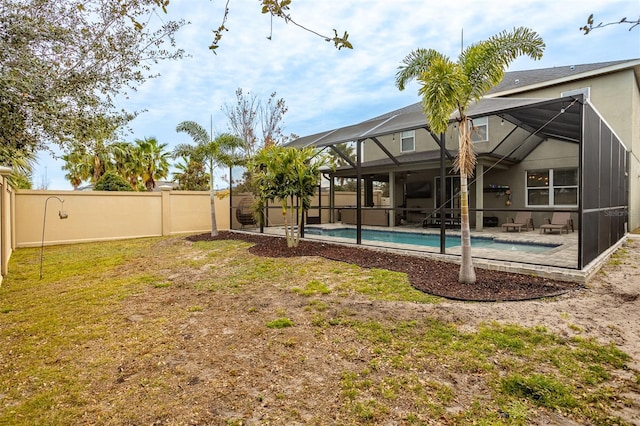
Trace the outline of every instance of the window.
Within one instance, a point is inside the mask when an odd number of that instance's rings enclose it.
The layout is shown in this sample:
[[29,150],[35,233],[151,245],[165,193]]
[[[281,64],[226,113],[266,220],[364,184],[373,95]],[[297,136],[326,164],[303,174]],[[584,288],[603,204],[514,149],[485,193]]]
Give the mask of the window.
[[481,117],[479,118],[475,118],[469,123],[472,141],[475,142],[481,142],[488,141],[488,117]]
[[578,203],[578,173],[577,168],[569,168],[567,169],[556,169],[530,170],[526,172],[526,194],[527,206],[568,206],[575,207]]
[[415,150],[415,131],[413,130],[411,131],[403,131],[401,134],[401,152],[410,152]]

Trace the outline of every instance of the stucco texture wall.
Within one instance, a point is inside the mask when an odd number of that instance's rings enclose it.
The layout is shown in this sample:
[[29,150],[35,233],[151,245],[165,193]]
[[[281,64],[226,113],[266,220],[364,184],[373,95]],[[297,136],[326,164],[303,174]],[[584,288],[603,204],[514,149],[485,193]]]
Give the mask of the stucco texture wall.
[[[15,247],[29,247],[42,245],[43,238],[45,245],[159,236],[186,233],[211,232],[210,214],[210,200],[208,192],[194,192],[166,191],[149,193],[89,191],[42,191],[20,190],[15,193]],[[218,230],[229,230],[229,197],[220,200],[216,198],[215,203]],[[58,213],[63,208],[68,215],[67,219],[60,219]],[[53,196],[62,199],[63,203]]]

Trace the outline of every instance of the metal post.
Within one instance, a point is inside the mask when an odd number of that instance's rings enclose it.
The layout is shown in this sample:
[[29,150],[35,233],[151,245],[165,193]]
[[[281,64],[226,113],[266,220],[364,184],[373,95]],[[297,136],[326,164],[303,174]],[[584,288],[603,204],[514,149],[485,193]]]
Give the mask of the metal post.
[[40,272],[39,276],[41,280],[43,276],[43,264],[44,244],[45,234],[46,214],[48,201],[53,198],[54,198],[61,202],[61,210],[59,210],[59,215],[60,219],[68,219],[68,214],[64,210],[64,200],[56,196],[50,196],[45,200],[45,204],[43,220],[42,237],[41,247],[40,262]]

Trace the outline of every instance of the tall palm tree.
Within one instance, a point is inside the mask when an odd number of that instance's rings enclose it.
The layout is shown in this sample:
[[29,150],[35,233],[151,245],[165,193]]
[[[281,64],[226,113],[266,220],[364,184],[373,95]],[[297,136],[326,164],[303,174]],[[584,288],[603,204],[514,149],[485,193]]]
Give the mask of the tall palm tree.
[[459,279],[460,283],[475,283],[476,277],[471,255],[467,176],[472,176],[476,163],[469,127],[471,120],[467,117],[466,112],[471,103],[480,99],[493,87],[501,81],[509,64],[519,56],[526,55],[533,59],[541,59],[545,46],[540,36],[529,28],[519,27],[510,32],[504,31],[486,40],[469,46],[462,51],[456,63],[434,49],[417,49],[408,54],[403,61],[396,76],[396,86],[402,91],[410,80],[417,79],[420,85],[418,93],[422,96],[423,108],[426,115],[432,132],[441,134],[447,130],[450,117],[457,111],[455,119],[458,123],[459,133],[459,148],[453,170],[460,173],[461,242],[462,255]]
[[136,139],[135,142],[137,149],[137,155],[141,169],[141,178],[148,191],[152,191],[155,187],[155,180],[167,177],[169,169],[169,158],[172,154],[165,150],[168,144],[160,144],[155,137],[145,138],[143,139]]
[[140,156],[142,150],[141,150],[139,145],[134,145],[128,142],[117,142],[110,145],[110,151],[113,162],[113,167],[116,173],[129,182],[135,191],[137,191],[139,182],[143,173],[144,165]]
[[62,157],[65,163],[61,168],[66,171],[65,178],[70,182],[74,189],[76,189],[85,181],[91,181],[94,173],[94,155],[89,153],[86,148],[80,145],[77,145],[71,150],[65,153]]
[[225,166],[229,167],[237,163],[239,159],[235,155],[235,151],[239,148],[244,146],[243,140],[235,136],[228,134],[222,134],[213,139],[213,135],[197,123],[192,121],[185,121],[178,124],[175,131],[187,133],[197,145],[179,144],[173,151],[173,157],[188,155],[201,158],[207,166],[209,173],[209,181],[212,231],[211,229],[211,236],[215,236],[218,234],[215,210],[214,175],[215,168],[221,166]]

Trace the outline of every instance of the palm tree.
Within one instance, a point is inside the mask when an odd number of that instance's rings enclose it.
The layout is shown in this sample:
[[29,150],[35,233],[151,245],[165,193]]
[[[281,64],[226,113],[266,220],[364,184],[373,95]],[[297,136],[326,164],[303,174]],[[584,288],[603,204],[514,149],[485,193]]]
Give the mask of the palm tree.
[[7,166],[12,168],[12,172],[9,178],[9,184],[16,189],[31,189],[31,179],[34,165],[36,162],[36,153],[30,149],[24,148],[20,149],[4,146],[0,146],[0,165]]
[[117,174],[129,182],[135,191],[137,191],[139,182],[143,173],[143,164],[140,155],[142,153],[139,145],[134,145],[128,142],[117,142],[110,145],[110,151],[113,162],[113,168]]
[[94,155],[88,153],[86,149],[82,146],[78,145],[63,155],[62,158],[65,163],[61,168],[66,171],[65,178],[70,182],[74,189],[76,189],[85,181],[90,181],[93,176],[94,164]]
[[[339,155],[336,150],[340,152],[353,163],[357,162],[356,161],[356,153],[354,144],[350,142],[346,142],[342,143],[336,144],[332,150],[328,152],[328,156],[330,161],[334,163],[336,167],[340,167],[344,166],[349,165],[349,162],[345,160],[345,158]],[[344,189],[345,181],[345,177],[339,177],[339,185],[343,191]]]
[[183,163],[175,163],[174,167],[178,170],[173,173],[173,179],[178,182],[180,190],[201,191],[209,189],[209,176],[203,163],[203,159],[198,160],[188,153],[184,153],[181,155],[173,156],[174,159],[180,157],[183,161]]
[[152,191],[155,187],[155,180],[167,177],[169,169],[169,162],[168,160],[171,155],[168,151],[164,151],[168,144],[160,144],[155,137],[145,138],[143,139],[136,139],[135,143],[137,147],[137,152],[136,152],[141,170],[141,178],[148,191]]
[[211,236],[217,236],[218,232],[217,227],[215,211],[214,172],[215,168],[221,166],[225,166],[229,167],[237,163],[239,160],[235,154],[236,149],[245,146],[241,138],[228,134],[222,134],[218,136],[214,140],[207,130],[194,121],[185,121],[178,124],[176,128],[176,132],[185,132],[192,138],[196,145],[181,144],[176,147],[173,152],[173,156],[175,157],[188,155],[196,159],[201,159],[207,165],[209,172],[209,181],[212,231],[211,229]]
[[421,85],[418,92],[422,97],[423,107],[432,132],[441,134],[447,130],[450,117],[457,111],[456,119],[459,130],[459,149],[454,164],[454,171],[460,171],[461,240],[462,256],[459,277],[460,283],[475,283],[476,277],[471,255],[467,177],[472,175],[476,164],[476,159],[469,130],[471,120],[467,117],[466,112],[471,103],[480,99],[493,87],[501,81],[509,64],[519,56],[526,55],[533,59],[541,59],[545,46],[540,36],[529,28],[519,27],[510,32],[504,31],[484,41],[471,45],[462,51],[456,63],[434,49],[417,49],[406,56],[396,76],[396,86],[402,91],[410,80],[417,79]]
[[[329,162],[326,156],[318,156],[314,148],[309,147],[301,149],[273,145],[267,148],[263,148],[252,160],[251,169],[253,170],[252,177],[258,194],[260,207],[267,201],[276,201],[280,203],[284,222],[285,233],[288,247],[297,247],[299,243],[301,226],[296,227],[295,223],[301,223],[305,212],[310,208],[312,197],[315,193],[320,177],[320,169]],[[299,202],[296,210],[296,198]]]

